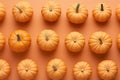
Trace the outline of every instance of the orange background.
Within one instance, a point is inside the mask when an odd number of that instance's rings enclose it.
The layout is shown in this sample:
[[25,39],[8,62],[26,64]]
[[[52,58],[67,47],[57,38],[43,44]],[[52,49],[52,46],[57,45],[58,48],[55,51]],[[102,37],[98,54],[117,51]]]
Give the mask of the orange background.
[[[47,75],[45,69],[46,69],[46,65],[49,60],[55,58],[60,58],[65,61],[65,62],[67,66],[67,73],[63,80],[74,80],[73,76],[72,75],[72,70],[73,66],[76,62],[84,60],[91,64],[93,71],[91,78],[88,80],[100,80],[100,79],[97,74],[96,70],[97,64],[101,61],[105,59],[111,59],[115,61],[118,65],[119,68],[120,66],[120,62],[119,64],[120,58],[120,54],[116,44],[116,38],[120,28],[119,26],[120,24],[117,20],[115,14],[115,8],[118,3],[120,3],[120,1],[118,0],[94,0],[55,0],[61,5],[62,13],[60,18],[58,22],[53,23],[49,23],[44,21],[41,15],[41,9],[42,5],[48,0],[25,0],[27,1],[32,5],[34,12],[34,14],[31,21],[27,23],[23,24],[17,23],[14,19],[12,13],[12,8],[14,4],[21,0],[0,0],[6,7],[6,10],[7,14],[3,22],[0,23],[0,31],[1,33],[2,31],[6,38],[6,44],[5,49],[1,52],[0,53],[0,58],[5,59],[11,64],[12,70],[10,76],[5,80],[20,80],[16,70],[16,65],[17,67],[18,62],[26,58],[30,58],[34,60],[38,65],[39,70],[38,74],[34,80],[50,80]],[[88,39],[90,34],[99,30],[104,31],[110,34],[113,40],[113,43],[111,48],[109,52],[105,55],[101,55],[101,56],[93,54],[94,53],[90,52],[88,45]],[[31,34],[32,40],[32,44],[28,52],[26,53],[20,54],[16,54],[10,51],[8,44],[8,40],[9,34],[13,31],[18,29],[22,29],[27,31]],[[60,42],[56,51],[48,53],[47,53],[40,51],[38,47],[36,42],[36,38],[39,32],[44,29],[52,29],[56,31],[59,34],[60,38]],[[89,11],[89,15],[87,20],[85,24],[79,25],[74,25],[69,23],[66,17],[66,10],[72,3],[76,3],[74,2],[80,2],[85,5],[88,9]],[[85,35],[86,43],[84,49],[79,54],[73,55],[71,53],[66,50],[64,43],[64,39],[67,34],[72,31],[78,31],[84,34]],[[104,2],[110,5],[112,9],[112,15],[110,19],[107,23],[103,24],[96,23],[93,18],[92,15],[92,10],[94,7],[98,2]],[[119,70],[115,80],[120,80],[120,75]]]

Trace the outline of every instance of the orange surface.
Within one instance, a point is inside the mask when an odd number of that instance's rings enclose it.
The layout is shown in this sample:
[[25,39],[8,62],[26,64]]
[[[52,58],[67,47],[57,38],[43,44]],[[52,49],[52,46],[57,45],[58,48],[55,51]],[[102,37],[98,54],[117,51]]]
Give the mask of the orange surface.
[[[53,58],[60,58],[64,60],[67,66],[67,73],[63,80],[74,80],[73,76],[72,75],[72,70],[73,66],[76,62],[84,60],[91,64],[93,71],[91,78],[88,80],[100,80],[96,72],[96,67],[99,62],[105,59],[111,59],[115,61],[118,65],[119,69],[120,67],[120,62],[119,64],[120,58],[120,53],[117,47],[116,43],[116,39],[117,35],[120,31],[119,32],[120,26],[119,28],[120,23],[117,20],[115,14],[115,8],[118,3],[120,3],[120,1],[118,0],[113,1],[111,0],[67,0],[56,0],[57,2],[61,4],[62,13],[60,18],[58,22],[54,23],[50,23],[46,22],[42,19],[41,12],[41,8],[44,3],[47,0],[26,0],[32,5],[34,12],[34,13],[33,17],[31,21],[25,24],[21,24],[16,22],[13,17],[12,12],[12,8],[14,4],[21,0],[1,0],[1,2],[3,2],[6,7],[7,14],[4,21],[0,23],[0,31],[5,35],[6,39],[6,44],[5,49],[1,52],[0,53],[0,58],[6,59],[11,65],[12,69],[10,76],[5,80],[20,80],[16,70],[17,63],[23,59],[27,58],[31,58],[32,59],[38,64],[39,70],[38,74],[34,80],[50,80],[47,76],[45,69],[46,69],[46,65],[49,60]],[[88,39],[90,34],[99,30],[104,31],[108,33],[112,36],[113,42],[113,44],[109,52],[105,55],[100,56],[96,55],[95,55],[91,52],[90,51],[88,45]],[[8,44],[8,37],[11,32],[18,29],[22,29],[27,31],[31,34],[32,40],[32,44],[28,52],[23,54],[16,54],[10,51]],[[38,34],[42,29],[52,29],[56,31],[59,34],[60,38],[60,42],[56,51],[48,53],[47,53],[40,51],[36,43],[36,38]],[[69,23],[66,17],[66,10],[72,3],[76,3],[74,2],[80,2],[86,5],[89,11],[89,15],[87,20],[85,24],[79,25],[74,25]],[[67,34],[72,31],[78,31],[84,34],[86,39],[86,43],[84,49],[79,54],[75,55],[71,55],[71,53],[66,50],[64,43],[64,39]],[[98,2],[104,2],[110,5],[112,9],[112,15],[110,19],[107,23],[103,24],[99,24],[95,22],[92,16],[92,10],[94,7]],[[119,70],[115,80],[120,80],[120,75]]]

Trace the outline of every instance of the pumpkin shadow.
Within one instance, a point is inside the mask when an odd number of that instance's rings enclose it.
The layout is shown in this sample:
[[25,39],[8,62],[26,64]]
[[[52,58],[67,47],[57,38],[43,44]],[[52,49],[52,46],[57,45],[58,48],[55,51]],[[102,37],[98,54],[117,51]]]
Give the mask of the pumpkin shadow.
[[110,23],[109,20],[105,22],[99,22],[95,20],[94,21],[98,26],[102,26],[103,27],[109,24]]
[[25,22],[19,22],[15,21],[15,23],[18,27],[25,28],[23,27],[28,27],[29,23],[30,25],[31,19],[30,21],[23,23]]
[[86,22],[79,24],[75,24],[68,21],[68,22],[70,26],[70,27],[75,28],[79,28],[85,25]]

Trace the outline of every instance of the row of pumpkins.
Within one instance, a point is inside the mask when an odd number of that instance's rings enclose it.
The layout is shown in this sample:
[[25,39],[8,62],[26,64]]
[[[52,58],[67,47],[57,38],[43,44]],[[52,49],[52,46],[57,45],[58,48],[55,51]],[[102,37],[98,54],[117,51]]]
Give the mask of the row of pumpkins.
[[[65,75],[67,71],[67,69],[66,65],[63,60],[56,58],[51,60],[50,60],[47,65],[46,67],[46,71],[50,79],[51,78],[53,80],[62,80]],[[22,60],[22,61],[18,63],[17,68],[18,75],[19,75],[21,79],[26,80],[30,80],[34,79],[38,72],[38,66],[33,60],[29,59],[26,59]],[[110,60],[103,60],[103,61],[99,63],[97,68],[97,72],[101,79],[106,80],[116,80],[114,79],[118,71],[118,67],[116,63],[114,61]],[[73,75],[75,79],[76,80],[88,80],[92,74],[92,68],[90,64],[84,61],[79,61],[81,62],[78,62],[74,65],[73,70]],[[11,67],[10,69],[10,65],[5,61],[6,60],[0,59],[0,80],[2,80],[6,78],[7,78],[10,73]]]
[[[67,17],[70,22],[76,24],[80,24],[85,22],[88,16],[88,11],[86,7],[82,4],[78,3],[76,3],[72,5],[67,9],[66,14]],[[13,15],[16,21],[21,22],[26,22],[30,20],[33,14],[33,9],[29,3],[23,0],[21,0],[21,1],[15,4],[12,10]],[[59,3],[56,2],[52,0],[48,0],[43,6],[41,10],[41,13],[43,17],[46,21],[53,22],[57,21],[59,18],[61,14],[61,8],[59,4]],[[112,12],[110,6],[104,3],[99,3],[93,10],[92,12],[93,14],[94,19],[99,22],[104,22],[108,21],[111,16]],[[4,5],[1,2],[0,5],[0,20],[4,20],[3,19],[6,13]],[[120,19],[120,5],[118,5],[118,7],[116,9],[116,15],[117,17],[119,21]]]
[[[103,54],[107,53],[110,48],[111,48],[112,44],[112,39],[110,35],[106,33],[101,31],[97,31],[92,34],[91,35],[89,38],[88,44],[92,52],[96,53],[97,54]],[[26,52],[29,48],[31,44],[31,37],[29,33],[23,30],[17,30],[13,32],[12,32],[9,37],[8,42],[9,45],[11,50],[16,53],[21,53]],[[59,38],[58,34],[54,31],[49,29],[44,29],[46,30],[42,30],[38,35],[36,40],[38,45],[41,50],[46,51],[54,51],[57,47],[59,43]],[[77,53],[81,51],[84,47],[85,43],[85,39],[84,35],[78,32],[70,32],[65,38],[65,45],[68,50],[74,53]],[[2,33],[0,33],[0,50],[3,50],[5,43],[5,39]],[[118,35],[117,42],[118,47],[120,48],[120,35]]]

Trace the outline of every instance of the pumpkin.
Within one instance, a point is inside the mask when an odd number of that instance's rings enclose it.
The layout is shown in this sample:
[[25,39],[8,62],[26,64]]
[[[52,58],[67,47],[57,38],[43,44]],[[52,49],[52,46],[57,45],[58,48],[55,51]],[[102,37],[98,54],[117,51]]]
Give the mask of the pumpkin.
[[28,50],[31,44],[31,38],[29,33],[23,30],[17,30],[13,32],[12,32],[9,37],[8,41],[10,49],[14,52],[19,53],[20,53],[24,52]]
[[90,65],[86,62],[84,61],[80,61],[82,62],[78,62],[74,65],[73,72],[74,78],[77,80],[88,80],[92,73],[92,69]]
[[0,20],[1,22],[4,18],[6,14],[5,6],[1,3],[0,4]]
[[42,30],[38,35],[37,39],[37,43],[40,49],[44,51],[52,51],[56,49],[58,45],[59,41],[59,37],[55,31],[51,30]]
[[116,16],[119,21],[120,19],[120,4],[119,4],[116,9]]
[[96,32],[95,32],[90,36],[89,41],[89,46],[92,52],[96,53],[97,54],[103,54],[107,53],[107,51],[111,48],[112,44],[112,39],[110,35],[104,32],[100,31]]
[[4,48],[5,44],[5,38],[1,32],[0,35],[0,50],[2,50]]
[[27,1],[21,0],[21,1],[15,4],[12,10],[13,15],[16,21],[19,22],[27,22],[31,19],[33,14],[33,10],[31,6]]
[[47,73],[50,79],[51,78],[53,80],[62,80],[66,73],[67,69],[65,63],[60,59],[55,58],[55,59],[50,60],[47,65]]
[[0,80],[2,80],[6,79],[9,75],[11,70],[10,66],[6,60],[0,59]]
[[118,69],[117,65],[114,61],[110,60],[105,60],[103,61],[98,64],[98,69],[97,67],[98,72],[98,76],[99,75],[101,79],[106,80],[116,80],[114,79],[118,71]]
[[88,11],[86,7],[82,4],[78,3],[75,3],[67,9],[66,15],[68,19],[71,23],[77,24],[81,24],[85,22],[88,16]]
[[41,10],[41,13],[44,19],[45,20],[50,22],[54,22],[58,20],[61,14],[61,9],[59,3],[56,2],[52,0],[50,0],[44,4]]
[[83,35],[81,33],[77,32],[72,32],[68,34],[65,39],[65,44],[67,49],[72,52],[80,52],[83,48],[85,44],[85,39]]
[[92,12],[93,14],[94,19],[98,22],[104,22],[108,21],[111,16],[112,12],[110,6],[104,3],[101,3],[97,4],[97,5],[93,10]]
[[21,79],[26,80],[30,80],[34,79],[38,72],[38,66],[37,65],[33,60],[29,59],[25,59],[23,60],[20,62],[19,62],[17,67],[18,75],[19,75]]

